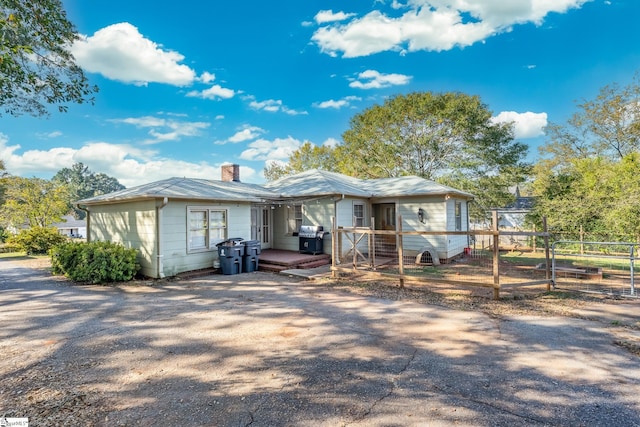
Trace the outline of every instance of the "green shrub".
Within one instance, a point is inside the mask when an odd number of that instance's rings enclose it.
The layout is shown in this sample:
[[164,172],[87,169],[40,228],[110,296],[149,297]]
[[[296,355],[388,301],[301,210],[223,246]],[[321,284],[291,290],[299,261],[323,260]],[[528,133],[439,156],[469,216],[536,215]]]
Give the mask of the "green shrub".
[[28,229],[22,230],[16,235],[10,236],[7,240],[7,242],[10,246],[15,247],[20,251],[24,252],[28,255],[39,254],[47,254],[50,249],[55,246],[63,243],[67,241],[66,237],[58,233],[57,228],[36,227],[32,227]]
[[4,243],[10,237],[10,233],[4,228],[0,226],[0,243]]
[[140,267],[137,262],[137,250],[125,248],[119,244],[108,242],[68,242],[53,248],[50,252],[53,274],[62,274],[74,281],[80,282],[97,283],[129,281],[134,277]]

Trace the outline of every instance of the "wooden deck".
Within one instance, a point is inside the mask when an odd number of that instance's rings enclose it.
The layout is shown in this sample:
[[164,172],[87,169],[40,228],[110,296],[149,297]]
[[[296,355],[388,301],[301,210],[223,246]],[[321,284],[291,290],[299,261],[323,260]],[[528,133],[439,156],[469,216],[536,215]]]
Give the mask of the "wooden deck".
[[283,270],[294,269],[307,269],[331,264],[331,256],[327,254],[319,254],[315,255],[299,253],[299,252],[274,249],[264,249],[258,257],[258,271],[264,271],[279,272]]
[[[265,249],[258,256],[258,271],[277,272],[293,269],[308,269],[331,264],[331,256],[327,254],[320,254],[316,255],[306,254],[302,254],[298,252],[273,249]],[[180,273],[175,277],[186,279],[221,273],[221,269],[214,267]]]

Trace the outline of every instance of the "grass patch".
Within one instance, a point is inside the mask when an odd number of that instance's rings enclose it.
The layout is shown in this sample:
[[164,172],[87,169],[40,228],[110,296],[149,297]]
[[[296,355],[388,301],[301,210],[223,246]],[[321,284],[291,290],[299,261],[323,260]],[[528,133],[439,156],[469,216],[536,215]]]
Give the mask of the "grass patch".
[[11,259],[20,260],[31,259],[35,258],[33,256],[29,256],[24,252],[8,252],[4,253],[0,253],[0,259]]

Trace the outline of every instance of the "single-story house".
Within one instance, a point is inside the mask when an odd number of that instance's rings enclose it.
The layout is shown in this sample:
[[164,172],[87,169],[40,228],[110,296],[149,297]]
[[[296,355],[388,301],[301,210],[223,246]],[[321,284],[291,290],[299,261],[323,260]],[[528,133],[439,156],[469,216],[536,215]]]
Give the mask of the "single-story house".
[[53,227],[57,228],[59,234],[69,237],[81,238],[86,237],[87,230],[86,221],[77,219],[72,215],[66,215],[62,217],[62,221],[52,224]]
[[[263,249],[299,250],[299,230],[302,225],[321,225],[329,233],[333,217],[338,227],[373,226],[377,229],[395,229],[397,219],[401,214],[403,230],[468,231],[468,202],[474,198],[471,194],[414,176],[395,178],[364,180],[326,171],[311,170],[262,185],[240,183],[238,165],[223,165],[222,180],[171,178],[79,201],[78,206],[87,212],[88,240],[114,241],[138,250],[142,274],[156,279],[184,272],[211,267],[218,257],[217,244],[229,238],[240,238],[259,241]],[[417,250],[427,244],[434,246],[440,258],[450,258],[462,253],[468,242],[466,235],[429,236],[431,240],[417,236],[405,236],[404,245]],[[330,253],[332,249],[331,236],[323,238],[323,252]]]
[[533,197],[522,196],[518,185],[513,190],[514,198],[514,202],[503,208],[498,208],[497,211],[499,216],[498,223],[499,228],[509,230],[524,230],[526,217],[533,209],[535,202],[535,198]]

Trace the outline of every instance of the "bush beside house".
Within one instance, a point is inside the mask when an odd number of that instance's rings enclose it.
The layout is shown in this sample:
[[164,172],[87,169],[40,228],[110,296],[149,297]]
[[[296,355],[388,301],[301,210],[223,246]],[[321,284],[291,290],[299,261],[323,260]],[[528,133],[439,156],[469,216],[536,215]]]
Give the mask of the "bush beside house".
[[50,252],[52,269],[54,274],[62,274],[76,282],[99,283],[128,281],[134,278],[140,267],[137,261],[137,250],[125,248],[119,244],[108,242],[68,242],[53,248]]

